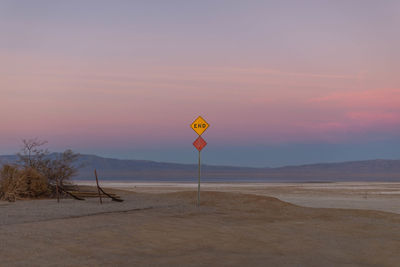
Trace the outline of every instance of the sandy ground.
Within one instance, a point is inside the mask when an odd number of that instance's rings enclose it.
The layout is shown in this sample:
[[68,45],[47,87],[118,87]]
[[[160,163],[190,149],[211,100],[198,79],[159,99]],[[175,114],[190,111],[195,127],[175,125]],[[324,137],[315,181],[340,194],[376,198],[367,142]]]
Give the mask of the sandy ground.
[[108,200],[101,206],[96,198],[83,201],[64,199],[59,204],[54,200],[19,201],[14,203],[0,202],[0,266],[244,266],[400,266],[400,214],[379,211],[313,208],[297,206],[268,196],[233,192],[204,191],[201,195],[202,201],[200,208],[195,206],[196,192],[183,190],[167,193],[143,193],[141,188],[136,187],[136,192],[127,192],[117,191],[126,200],[122,203],[112,202]]
[[[233,192],[275,197],[287,202],[307,207],[325,208],[364,209],[392,212],[400,214],[400,183],[346,182],[339,183],[202,183],[201,190],[208,191]],[[190,190],[197,190],[197,183],[161,183],[103,182],[104,185],[111,188],[117,188],[136,192],[149,193],[155,193],[178,192]],[[81,184],[94,185],[94,182],[81,182]]]

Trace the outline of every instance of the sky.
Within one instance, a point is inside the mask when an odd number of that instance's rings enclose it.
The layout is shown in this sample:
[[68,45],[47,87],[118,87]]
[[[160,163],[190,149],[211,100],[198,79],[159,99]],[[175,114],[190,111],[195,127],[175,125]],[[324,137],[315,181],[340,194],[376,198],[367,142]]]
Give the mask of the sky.
[[192,143],[198,136],[189,126],[200,114],[211,125],[203,135],[208,144],[202,152],[204,163],[262,167],[383,158],[400,160],[400,1],[354,1],[234,1],[160,1],[76,1],[16,1],[0,0],[0,154],[12,154],[21,149],[21,139],[37,138],[48,141],[48,148],[54,152],[70,148],[78,152],[124,159],[142,159],[196,164],[197,153]]

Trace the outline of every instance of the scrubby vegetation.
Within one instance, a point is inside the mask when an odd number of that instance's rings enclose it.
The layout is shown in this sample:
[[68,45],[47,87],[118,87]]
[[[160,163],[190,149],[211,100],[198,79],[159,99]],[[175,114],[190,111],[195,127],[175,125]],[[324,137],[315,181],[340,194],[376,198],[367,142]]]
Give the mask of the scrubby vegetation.
[[50,195],[51,189],[49,185],[48,181],[46,177],[36,170],[32,168],[26,168],[22,169],[15,165],[4,165],[1,170],[0,175],[1,179],[0,182],[0,195],[1,199],[11,201],[15,201],[16,199],[27,198],[32,198],[45,197]]
[[26,198],[37,198],[50,197],[55,195],[57,186],[63,186],[73,176],[77,173],[78,167],[73,164],[77,161],[79,155],[68,149],[62,153],[51,153],[46,149],[41,148],[46,142],[35,139],[29,140],[23,140],[23,147],[20,153],[18,153],[18,162],[14,164],[4,164],[0,170],[0,199],[4,200],[13,201]]

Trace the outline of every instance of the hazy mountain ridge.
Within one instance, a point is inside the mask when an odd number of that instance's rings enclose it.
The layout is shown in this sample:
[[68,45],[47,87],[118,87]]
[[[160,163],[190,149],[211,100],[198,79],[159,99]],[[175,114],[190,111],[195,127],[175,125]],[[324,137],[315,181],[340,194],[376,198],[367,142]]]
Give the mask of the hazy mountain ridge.
[[[221,180],[228,181],[311,181],[400,181],[400,160],[388,160],[378,159],[373,160],[330,163],[322,163],[294,166],[287,166],[275,168],[260,168],[228,166],[206,165],[202,165],[202,175],[204,180],[215,181]],[[101,157],[94,155],[81,155],[78,165],[85,165],[80,170],[78,176],[74,179],[92,179],[94,176],[93,172],[96,168],[99,174],[102,179],[115,180],[139,180],[144,181],[148,180],[183,181],[195,181],[197,176],[197,164],[186,164],[159,162],[146,160],[125,160]],[[0,156],[0,163],[12,163],[16,161],[17,157],[13,155]]]

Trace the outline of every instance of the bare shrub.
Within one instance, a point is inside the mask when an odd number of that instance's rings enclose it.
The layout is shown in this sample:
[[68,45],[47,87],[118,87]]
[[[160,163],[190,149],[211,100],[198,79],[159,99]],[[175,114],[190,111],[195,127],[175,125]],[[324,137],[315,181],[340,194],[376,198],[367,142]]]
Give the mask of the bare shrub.
[[51,154],[47,149],[41,147],[48,142],[35,139],[23,140],[23,146],[20,153],[18,153],[18,163],[14,165],[4,165],[0,171],[0,199],[12,201],[24,198],[37,198],[56,195],[56,185],[64,185],[70,178],[76,174],[79,167],[74,165],[80,155],[71,150],[67,150],[62,153],[55,153]]
[[42,148],[43,144],[47,144],[47,141],[43,141],[36,139],[23,140],[23,146],[21,152],[17,154],[19,158],[19,163],[26,168],[31,168],[35,169],[47,178],[51,185],[55,185],[58,183],[62,185],[73,176],[77,173],[79,166],[73,166],[79,157],[79,154],[75,153],[69,149],[61,153],[55,153],[51,154],[47,149]]
[[0,198],[4,200],[13,201],[18,199],[29,198],[38,198],[42,197],[49,196],[50,192],[49,184],[47,178],[35,169],[31,168],[27,168],[21,169],[14,165],[4,165],[0,171]]
[[19,179],[19,171],[17,167],[16,166],[8,165],[3,165],[3,166],[0,172],[0,199],[5,200],[11,201],[15,201],[17,199],[16,198],[15,194],[14,194],[17,182]]

